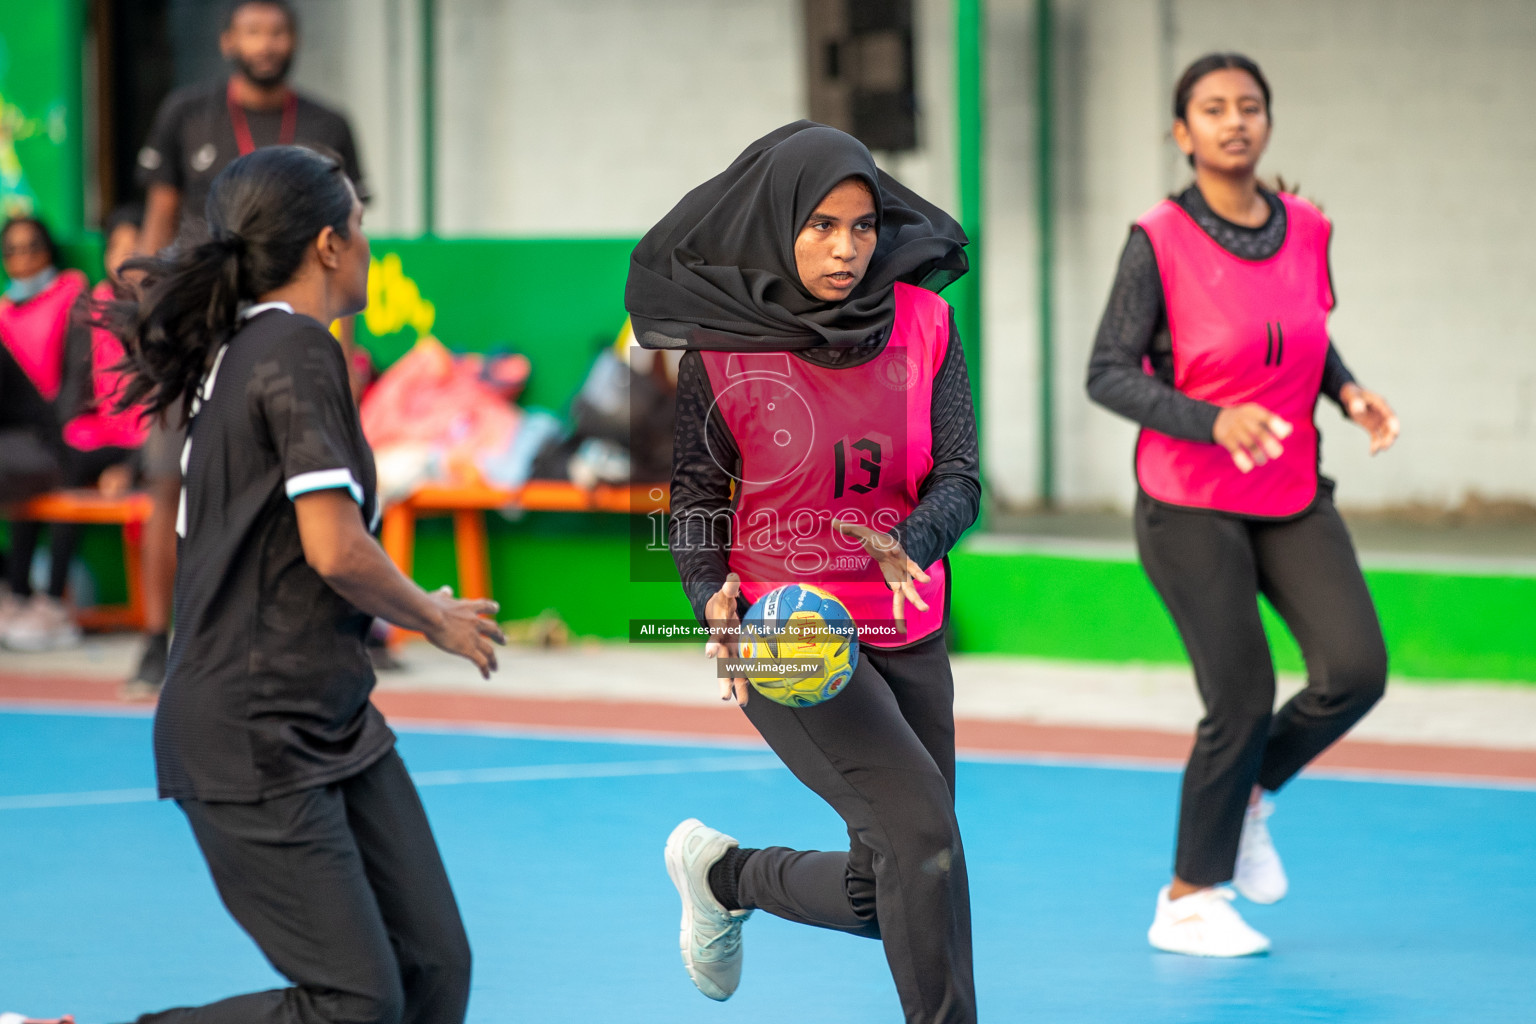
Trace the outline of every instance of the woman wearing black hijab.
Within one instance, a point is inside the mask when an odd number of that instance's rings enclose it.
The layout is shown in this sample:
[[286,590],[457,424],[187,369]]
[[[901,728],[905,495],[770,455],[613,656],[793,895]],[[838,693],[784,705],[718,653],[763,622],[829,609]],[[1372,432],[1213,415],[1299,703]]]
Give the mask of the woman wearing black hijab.
[[680,365],[670,544],[696,615],[711,628],[710,656],[735,654],[734,630],[751,601],[785,583],[816,584],[840,598],[858,625],[862,649],[853,678],[835,699],[804,709],[749,697],[745,679],[721,679],[721,699],[734,697],[754,726],[796,776],[830,804],[848,824],[848,850],[741,849],[734,839],[689,818],[666,843],[666,865],[683,901],[681,952],[691,979],[711,999],[728,999],[740,981],[742,923],[753,911],[882,940],[907,1022],[975,1021],[968,884],[954,801],[953,686],[943,634],[948,602],[946,554],[978,514],[979,492],[976,428],[963,352],[949,308],[935,292],[966,271],[965,235],[951,218],[877,169],[866,147],[840,131],[802,120],[751,144],[725,172],[689,193],[641,242],[633,254],[626,301],[642,346],[687,349]]

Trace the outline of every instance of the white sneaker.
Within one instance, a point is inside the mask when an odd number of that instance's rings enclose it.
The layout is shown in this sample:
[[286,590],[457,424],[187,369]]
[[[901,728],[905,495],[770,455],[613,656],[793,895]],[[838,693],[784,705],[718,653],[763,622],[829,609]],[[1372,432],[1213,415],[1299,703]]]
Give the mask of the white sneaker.
[[1288,879],[1267,827],[1267,820],[1274,811],[1273,801],[1265,798],[1247,808],[1241,833],[1236,868],[1232,884],[1243,897],[1257,904],[1272,904],[1284,897],[1288,890]]
[[1169,888],[1165,886],[1159,892],[1154,922],[1148,932],[1149,944],[1160,950],[1194,956],[1219,957],[1240,957],[1266,952],[1270,947],[1269,939],[1249,926],[1230,904],[1235,897],[1233,891],[1224,887],[1202,889],[1175,900],[1168,899]]
[[696,819],[688,819],[679,824],[668,838],[665,849],[665,861],[668,873],[682,900],[680,944],[683,963],[696,987],[709,998],[719,1001],[727,1000],[739,985],[742,963],[741,924],[751,914],[750,910],[727,911],[714,896],[708,881],[709,869],[729,848],[739,846],[735,839],[706,826]]
[[56,650],[79,645],[82,633],[67,608],[60,601],[39,592],[33,595],[22,610],[12,617],[3,634],[4,645],[17,651],[38,652]]

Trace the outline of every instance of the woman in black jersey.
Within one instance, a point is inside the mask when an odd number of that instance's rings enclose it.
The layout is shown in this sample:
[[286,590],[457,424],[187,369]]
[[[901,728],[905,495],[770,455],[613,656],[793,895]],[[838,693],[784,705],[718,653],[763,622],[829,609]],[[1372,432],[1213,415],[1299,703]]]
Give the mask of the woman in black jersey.
[[[1318,474],[1319,449],[1312,408],[1324,394],[1369,432],[1372,453],[1391,446],[1398,422],[1384,398],[1357,385],[1325,331],[1334,300],[1327,255],[1331,227],[1314,205],[1263,187],[1255,174],[1271,128],[1269,85],[1254,62],[1237,54],[1212,54],[1191,64],[1175,87],[1173,136],[1195,170],[1195,185],[1143,215],[1130,234],[1090,360],[1087,391],[1095,401],[1139,423],[1135,530],[1143,567],[1166,604],[1188,651],[1206,710],[1183,779],[1174,880],[1159,895],[1149,939],[1156,948],[1193,955],[1236,956],[1265,951],[1270,943],[1236,914],[1225,881],[1252,902],[1272,903],[1289,887],[1266,824],[1273,793],[1361,718],[1384,692],[1387,656],[1375,611],[1347,531],[1332,502],[1333,482]],[[1309,673],[1306,688],[1274,712],[1275,677],[1256,601],[1266,596],[1300,642]]]
[[682,901],[681,952],[691,979],[711,999],[729,999],[741,978],[741,923],[754,911],[882,941],[907,1022],[975,1022],[968,882],[954,802],[953,686],[943,631],[947,605],[947,553],[976,517],[979,501],[976,431],[963,348],[939,289],[966,271],[965,236],[951,218],[883,173],[857,139],[825,126],[797,121],[751,144],[724,172],[691,192],[636,246],[625,299],[642,346],[687,349],[680,363],[669,542],[695,613],[713,628],[710,653],[734,652],[733,629],[751,601],[787,582],[816,583],[842,600],[860,629],[860,656],[852,679],[836,697],[814,707],[791,708],[749,693],[745,679],[721,679],[721,699],[734,697],[767,744],[846,822],[848,847],[834,850],[741,849],[733,838],[690,818],[679,825],[666,843],[665,862]]
[[363,644],[373,615],[422,632],[437,646],[471,660],[486,675],[495,668],[495,604],[424,592],[395,568],[372,537],[380,516],[371,452],[362,434],[341,351],[326,326],[365,307],[369,251],[357,195],[336,161],[299,147],[271,147],[235,160],[213,183],[207,205],[208,238],[125,268],[143,275],[139,301],[114,303],[101,316],[126,340],[135,377],[122,401],[161,411],[181,401],[187,412],[174,637],[153,731],[159,792],[184,810],[226,907],[293,987],[144,1015],[139,1022],[408,1022],[454,1024],[463,1020],[469,992],[470,949],[428,821],[383,717],[368,699],[375,679]]

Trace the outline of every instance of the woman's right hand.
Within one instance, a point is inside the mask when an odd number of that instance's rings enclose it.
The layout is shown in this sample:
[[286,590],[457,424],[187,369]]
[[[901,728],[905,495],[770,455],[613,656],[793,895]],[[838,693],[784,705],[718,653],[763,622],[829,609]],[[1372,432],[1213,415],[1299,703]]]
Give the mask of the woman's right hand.
[[1213,431],[1213,441],[1227,449],[1239,470],[1246,473],[1272,459],[1278,459],[1283,451],[1281,442],[1291,434],[1293,429],[1290,423],[1259,404],[1247,403],[1242,405],[1223,408],[1216,419]]
[[461,600],[453,597],[451,589],[446,586],[427,595],[441,613],[440,623],[424,632],[428,640],[442,650],[466,658],[475,664],[485,680],[498,668],[493,643],[505,646],[507,638],[492,618],[499,610],[499,604],[490,600]]
[[[706,603],[705,614],[706,622],[710,628],[710,635],[705,650],[706,657],[715,658],[723,657],[734,658],[738,656],[738,641],[740,619],[737,609],[737,599],[740,589],[740,577],[731,572],[722,586]],[[720,677],[720,699],[724,701],[734,697],[738,706],[744,706],[748,700],[750,685],[745,677]]]

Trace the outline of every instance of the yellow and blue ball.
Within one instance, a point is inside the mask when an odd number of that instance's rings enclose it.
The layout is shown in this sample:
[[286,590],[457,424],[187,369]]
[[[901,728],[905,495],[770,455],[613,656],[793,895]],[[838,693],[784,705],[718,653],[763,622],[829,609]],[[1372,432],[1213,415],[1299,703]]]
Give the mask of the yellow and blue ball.
[[852,677],[858,661],[859,646],[856,627],[846,607],[832,594],[817,586],[792,584],[777,588],[757,600],[742,621],[743,633],[739,648],[742,658],[820,658],[820,671],[804,675],[748,674],[747,678],[758,692],[772,701],[791,707],[808,707],[822,703],[842,691]]

